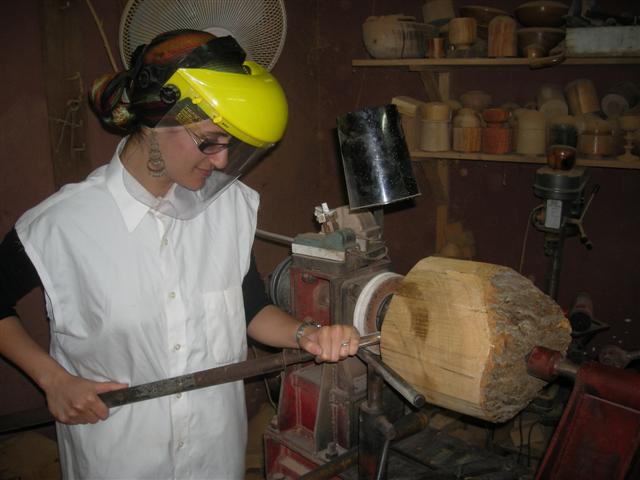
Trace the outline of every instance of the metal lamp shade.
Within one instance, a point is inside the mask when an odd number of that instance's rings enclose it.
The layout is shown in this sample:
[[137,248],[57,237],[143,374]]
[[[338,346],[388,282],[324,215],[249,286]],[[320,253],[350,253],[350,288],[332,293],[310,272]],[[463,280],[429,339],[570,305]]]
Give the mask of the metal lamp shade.
[[355,209],[384,205],[414,197],[420,194],[412,169],[410,156],[402,130],[400,116],[395,105],[389,105],[367,108],[340,116],[337,120],[337,128],[350,208]]

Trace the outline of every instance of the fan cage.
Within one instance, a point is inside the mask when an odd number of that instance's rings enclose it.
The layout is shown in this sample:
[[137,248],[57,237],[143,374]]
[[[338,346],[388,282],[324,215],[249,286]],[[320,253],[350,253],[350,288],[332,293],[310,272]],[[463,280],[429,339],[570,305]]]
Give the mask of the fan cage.
[[283,0],[129,0],[122,13],[119,31],[121,61],[125,67],[129,69],[131,57],[137,46],[149,43],[157,34],[176,29],[194,29],[207,31],[216,35],[232,35],[247,53],[247,58],[259,64],[268,70],[272,69],[280,56],[286,36],[287,18]]

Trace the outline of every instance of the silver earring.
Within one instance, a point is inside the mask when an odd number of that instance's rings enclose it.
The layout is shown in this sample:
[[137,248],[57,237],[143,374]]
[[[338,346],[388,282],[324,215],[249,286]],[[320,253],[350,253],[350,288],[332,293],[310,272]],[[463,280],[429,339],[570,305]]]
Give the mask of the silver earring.
[[155,133],[152,131],[149,137],[149,158],[147,164],[147,168],[151,176],[155,177],[159,177],[164,176],[166,172],[165,168],[165,164],[161,154]]

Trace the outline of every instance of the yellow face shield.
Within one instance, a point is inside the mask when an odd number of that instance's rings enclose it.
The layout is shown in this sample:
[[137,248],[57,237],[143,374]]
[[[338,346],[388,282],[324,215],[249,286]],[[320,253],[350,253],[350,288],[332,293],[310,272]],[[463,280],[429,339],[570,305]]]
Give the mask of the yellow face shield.
[[203,210],[230,185],[253,166],[270,148],[282,138],[287,122],[288,110],[285,95],[277,81],[270,73],[254,62],[245,61],[229,68],[224,63],[196,68],[181,67],[173,73],[160,90],[160,99],[166,104],[171,106],[155,126],[156,131],[166,137],[174,135],[190,136],[194,143],[189,150],[190,155],[197,154],[198,149],[204,158],[210,159],[215,168],[202,186],[194,188],[176,183],[163,199],[151,198],[134,185],[129,190],[139,200],[173,217],[183,219],[191,218]]
[[165,88],[180,97],[175,106],[166,116],[175,118],[176,123],[186,125],[208,119],[237,139],[249,145],[259,148],[268,148],[281,139],[285,129],[288,117],[288,110],[284,92],[274,77],[255,62],[247,61],[243,65],[247,74],[242,74],[200,68],[196,69],[182,68],[176,71],[166,83]]

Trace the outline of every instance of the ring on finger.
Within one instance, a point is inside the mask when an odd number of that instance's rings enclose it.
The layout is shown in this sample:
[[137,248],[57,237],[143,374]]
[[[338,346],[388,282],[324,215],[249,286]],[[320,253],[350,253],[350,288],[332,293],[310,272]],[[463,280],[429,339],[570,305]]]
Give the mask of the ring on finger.
[[346,347],[350,345],[350,340],[345,340],[341,343],[341,347]]

